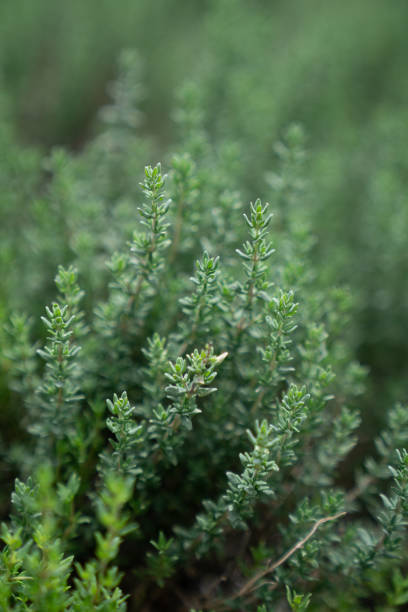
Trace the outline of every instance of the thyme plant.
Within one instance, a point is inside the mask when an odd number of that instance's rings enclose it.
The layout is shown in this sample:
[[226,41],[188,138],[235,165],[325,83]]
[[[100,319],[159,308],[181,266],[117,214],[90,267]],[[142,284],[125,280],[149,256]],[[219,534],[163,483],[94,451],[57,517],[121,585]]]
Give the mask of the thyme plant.
[[[0,561],[0,609],[20,611],[229,610],[360,610],[375,591],[375,581],[393,580],[395,600],[407,589],[404,580],[408,509],[408,409],[399,404],[388,411],[388,422],[358,472],[346,469],[350,452],[358,453],[359,403],[366,377],[346,340],[351,311],[347,291],[318,284],[311,261],[314,242],[308,218],[299,211],[306,186],[303,176],[304,138],[299,126],[291,127],[279,147],[281,161],[269,179],[275,206],[254,198],[241,215],[241,199],[235,183],[238,149],[226,141],[220,147],[207,136],[193,85],[184,91],[178,116],[181,136],[177,152],[168,159],[168,176],[159,164],[146,166],[137,192],[131,171],[122,185],[115,184],[125,151],[119,146],[110,160],[105,147],[110,138],[134,142],[136,90],[121,86],[134,75],[132,56],[127,55],[102,134],[78,158],[55,152],[49,198],[61,192],[62,228],[69,228],[69,248],[57,270],[55,294],[45,309],[43,334],[25,317],[14,312],[5,331],[7,376],[15,397],[23,403],[20,427],[22,443],[13,444],[9,455],[18,473],[11,496],[10,517],[2,523]],[[82,223],[77,197],[87,202]],[[109,198],[102,192],[110,181]],[[100,176],[99,160],[107,174]]]

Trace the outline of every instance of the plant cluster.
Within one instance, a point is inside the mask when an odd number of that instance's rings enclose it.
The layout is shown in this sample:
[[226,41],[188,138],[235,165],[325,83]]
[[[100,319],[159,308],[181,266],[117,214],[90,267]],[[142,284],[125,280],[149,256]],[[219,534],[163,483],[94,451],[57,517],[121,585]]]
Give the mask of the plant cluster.
[[[351,311],[349,292],[318,282],[312,261],[315,242],[302,204],[308,189],[304,179],[305,141],[301,127],[292,125],[277,146],[278,162],[268,176],[272,205],[258,199],[243,205],[237,179],[241,151],[232,141],[214,142],[207,132],[201,98],[193,82],[181,92],[177,117],[181,136],[175,153],[166,159],[167,175],[160,164],[146,166],[141,178],[134,165],[145,150],[137,131],[137,57],[125,54],[111,104],[102,114],[103,130],[78,156],[55,150],[44,165],[50,179],[34,212],[40,224],[30,226],[29,239],[35,241],[46,269],[58,265],[54,289],[42,318],[43,330],[13,310],[5,330],[2,360],[19,419],[15,435],[3,452],[3,461],[18,474],[11,495],[11,513],[2,525],[0,559],[0,608],[14,611],[234,610],[267,612],[283,605],[293,610],[362,610],[384,582],[383,606],[397,606],[407,598],[405,547],[408,512],[408,407],[398,404],[388,411],[384,427],[360,470],[354,474],[349,452],[359,453],[360,402],[366,372],[356,361],[348,339]],[[51,242],[41,243],[37,234],[53,225]]]

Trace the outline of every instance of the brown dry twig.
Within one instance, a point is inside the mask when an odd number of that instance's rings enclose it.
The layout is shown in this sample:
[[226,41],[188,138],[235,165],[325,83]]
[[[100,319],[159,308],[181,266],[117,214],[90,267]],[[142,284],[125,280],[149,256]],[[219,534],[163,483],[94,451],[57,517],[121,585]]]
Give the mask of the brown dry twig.
[[[280,566],[286,562],[295,552],[302,548],[305,544],[316,532],[322,525],[328,522],[336,520],[346,515],[344,511],[334,515],[322,518],[316,521],[308,533],[275,562],[266,566],[265,568],[257,573],[251,578],[240,588],[238,592],[228,599],[238,599],[249,595],[259,586],[258,581],[275,571]],[[223,609],[221,606],[214,606],[214,602],[210,607],[219,611]],[[272,583],[272,588],[276,588],[277,582]]]

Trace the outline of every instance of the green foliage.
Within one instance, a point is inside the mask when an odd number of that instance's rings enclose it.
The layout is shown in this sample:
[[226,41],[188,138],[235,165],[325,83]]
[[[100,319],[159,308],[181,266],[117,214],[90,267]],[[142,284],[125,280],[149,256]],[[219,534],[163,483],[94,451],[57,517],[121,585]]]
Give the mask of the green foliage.
[[[100,611],[149,610],[272,610],[289,606],[293,610],[367,610],[378,594],[378,584],[385,584],[380,605],[392,609],[405,604],[408,494],[407,407],[398,403],[384,415],[384,428],[372,446],[366,444],[365,411],[359,409],[367,373],[355,359],[364,342],[362,329],[353,340],[355,319],[368,286],[361,271],[349,277],[358,286],[358,311],[345,288],[331,287],[338,264],[317,261],[335,231],[316,241],[321,205],[311,203],[317,192],[304,175],[316,173],[323,154],[307,156],[305,135],[299,124],[291,124],[272,152],[270,140],[276,129],[277,114],[265,124],[265,89],[271,86],[262,51],[271,39],[263,24],[269,9],[260,1],[255,11],[239,0],[211,4],[202,26],[216,41],[219,58],[207,57],[193,81],[181,88],[175,116],[180,136],[173,153],[165,155],[168,176],[160,164],[141,166],[155,145],[139,133],[141,97],[139,56],[129,51],[121,56],[118,79],[111,87],[112,102],[101,110],[100,132],[77,155],[54,149],[40,169],[40,156],[17,146],[6,130],[2,136],[25,179],[14,189],[6,163],[5,209],[11,236],[2,243],[0,264],[5,271],[18,251],[15,267],[2,290],[9,303],[0,316],[8,320],[2,333],[6,424],[13,436],[1,440],[5,478],[15,483],[10,496],[11,513],[4,507],[0,557],[0,607],[5,610]],[[32,205],[24,218],[24,248],[17,242],[14,212],[29,192]],[[232,11],[247,23],[226,36],[224,26]],[[258,44],[243,57],[242,35],[246,30]],[[256,198],[248,207],[241,202],[255,193],[267,194],[270,205]],[[384,195],[389,179],[398,193],[399,181],[384,176],[378,190]],[[260,92],[248,99],[247,93],[258,76]],[[404,244],[397,228],[393,228],[397,254]],[[279,86],[276,94],[281,104],[291,95]],[[39,325],[40,302],[51,304]],[[365,229],[369,246],[375,241],[376,230]],[[33,319],[17,313],[22,303]],[[377,383],[368,382],[371,395]]]
[[291,610],[298,612],[303,612],[309,607],[311,596],[311,594],[305,595],[298,594],[294,591],[292,592],[288,586],[287,589],[287,597]]

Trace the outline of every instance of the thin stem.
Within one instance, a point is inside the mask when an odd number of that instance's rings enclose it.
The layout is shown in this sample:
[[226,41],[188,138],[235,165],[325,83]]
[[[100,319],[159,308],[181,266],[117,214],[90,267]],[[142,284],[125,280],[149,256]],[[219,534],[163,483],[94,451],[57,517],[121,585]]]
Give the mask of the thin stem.
[[279,559],[271,565],[269,565],[263,570],[256,574],[242,587],[234,598],[244,597],[246,593],[250,593],[254,589],[257,582],[262,578],[272,573],[283,564],[300,549],[305,545],[307,541],[311,538],[322,525],[328,522],[336,520],[346,515],[344,511],[331,516],[322,518],[317,521],[306,535],[293,546]]
[[[253,592],[259,586],[258,582],[266,576],[272,574],[276,569],[282,565],[301,548],[305,545],[307,541],[311,538],[322,525],[328,522],[336,520],[346,515],[347,513],[343,511],[334,515],[322,518],[315,522],[313,526],[308,533],[275,562],[267,565],[267,567],[257,573],[242,586],[233,596],[229,598],[234,600],[245,597]],[[218,602],[213,602],[205,606],[206,609],[213,609],[219,612],[227,608],[223,602],[217,603]],[[273,583],[273,587],[276,588],[277,583]]]

